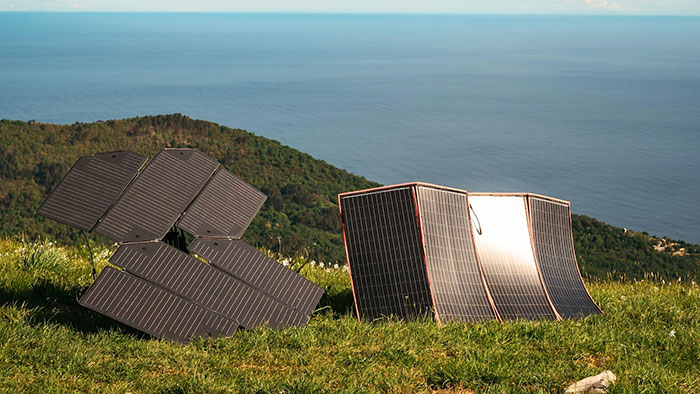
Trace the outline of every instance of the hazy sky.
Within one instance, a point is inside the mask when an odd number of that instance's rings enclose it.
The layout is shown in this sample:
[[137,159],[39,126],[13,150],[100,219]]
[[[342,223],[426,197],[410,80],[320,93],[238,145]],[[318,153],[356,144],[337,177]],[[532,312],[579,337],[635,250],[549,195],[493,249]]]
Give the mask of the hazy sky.
[[0,0],[0,11],[138,11],[183,12],[187,11],[218,12],[369,12],[396,13],[503,13],[510,14],[523,13],[546,14],[652,14],[675,15],[700,15],[700,0],[343,0],[168,0]]

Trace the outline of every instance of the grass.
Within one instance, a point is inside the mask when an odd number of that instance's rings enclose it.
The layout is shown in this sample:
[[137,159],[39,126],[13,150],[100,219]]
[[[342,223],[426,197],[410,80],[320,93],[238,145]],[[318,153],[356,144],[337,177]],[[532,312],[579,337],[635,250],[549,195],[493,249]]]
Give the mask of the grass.
[[[301,273],[328,290],[308,326],[277,331],[266,328],[239,332],[232,338],[197,340],[187,346],[156,340],[79,306],[74,297],[91,282],[91,271],[85,250],[59,247],[46,242],[27,243],[15,238],[0,241],[0,390],[7,392],[160,392],[164,393],[259,392],[386,392],[454,391],[461,392],[559,392],[576,380],[610,368],[620,379],[609,391],[616,393],[698,392],[700,388],[700,290],[695,283],[644,281],[587,283],[589,290],[606,314],[572,321],[451,324],[440,327],[430,321],[405,322],[390,320],[359,324],[351,313],[352,301],[349,277],[345,269],[306,264]],[[94,251],[98,270],[104,266],[111,249]]]

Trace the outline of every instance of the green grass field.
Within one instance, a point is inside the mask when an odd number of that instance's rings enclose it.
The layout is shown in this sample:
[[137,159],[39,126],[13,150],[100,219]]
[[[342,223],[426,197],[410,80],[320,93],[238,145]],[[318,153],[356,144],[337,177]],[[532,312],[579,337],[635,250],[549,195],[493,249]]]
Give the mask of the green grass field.
[[[277,331],[265,328],[240,332],[231,338],[198,340],[187,346],[156,340],[79,306],[74,299],[81,289],[92,282],[86,250],[57,247],[48,243],[26,243],[17,238],[0,241],[0,389],[7,392],[202,392],[409,392],[432,391],[485,392],[559,392],[576,380],[610,369],[620,378],[612,388],[611,393],[700,392],[700,290],[695,283],[646,281],[587,283],[590,292],[606,314],[573,321],[452,324],[440,327],[430,321],[406,322],[390,320],[359,324],[351,312],[352,300],[349,277],[345,269],[307,264],[301,273],[328,290],[308,326]],[[94,251],[98,269],[104,266],[111,249]]]

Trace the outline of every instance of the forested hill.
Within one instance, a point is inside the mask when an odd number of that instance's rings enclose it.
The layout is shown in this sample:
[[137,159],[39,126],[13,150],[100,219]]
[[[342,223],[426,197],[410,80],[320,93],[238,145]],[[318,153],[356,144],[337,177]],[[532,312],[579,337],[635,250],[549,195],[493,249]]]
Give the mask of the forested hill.
[[[4,120],[0,120],[0,210],[2,217],[0,232],[4,237],[21,233],[29,237],[50,237],[65,242],[77,242],[79,233],[73,228],[36,216],[34,212],[47,193],[51,190],[79,156],[108,151],[131,150],[151,157],[163,147],[195,147],[220,162],[227,168],[267,194],[268,200],[244,236],[246,241],[289,256],[303,254],[315,259],[343,262],[345,258],[336,195],[340,192],[376,186],[374,182],[349,173],[275,141],[238,129],[233,129],[205,121],[195,120],[179,114],[174,114],[66,125],[60,125]],[[573,216],[574,232],[579,262],[584,272],[593,276],[605,276],[609,272],[639,278],[646,272],[657,272],[671,279],[680,276],[697,277],[700,260],[700,246],[674,241],[658,239],[611,226],[587,217]]]

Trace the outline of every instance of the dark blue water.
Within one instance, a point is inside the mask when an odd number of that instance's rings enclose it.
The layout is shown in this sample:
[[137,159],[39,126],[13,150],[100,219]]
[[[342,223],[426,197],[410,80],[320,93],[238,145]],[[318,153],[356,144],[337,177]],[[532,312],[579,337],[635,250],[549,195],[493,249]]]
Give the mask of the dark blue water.
[[245,129],[282,142],[383,184],[418,180],[480,191],[529,191],[571,200],[573,210],[624,227],[700,243],[700,18],[666,17],[485,16],[393,15],[167,14],[0,14],[0,118],[66,123],[176,112]]

